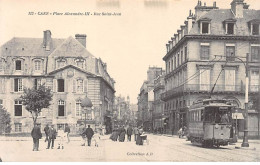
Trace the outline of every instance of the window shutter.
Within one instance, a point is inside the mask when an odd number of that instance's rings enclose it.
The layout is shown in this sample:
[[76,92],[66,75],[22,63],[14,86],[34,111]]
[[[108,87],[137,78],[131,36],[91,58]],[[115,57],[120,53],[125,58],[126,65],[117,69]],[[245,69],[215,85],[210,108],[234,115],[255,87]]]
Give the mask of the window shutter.
[[88,83],[87,85],[87,80],[88,79],[84,80],[84,92],[87,93],[87,87]]
[[11,79],[11,83],[12,81],[11,86],[12,92],[17,91],[18,91],[18,83],[17,79]]
[[22,91],[26,86],[26,80],[25,79],[21,79],[22,83]]
[[57,92],[57,79],[53,79],[53,92]]
[[73,92],[76,92],[76,81],[77,80],[73,79]]

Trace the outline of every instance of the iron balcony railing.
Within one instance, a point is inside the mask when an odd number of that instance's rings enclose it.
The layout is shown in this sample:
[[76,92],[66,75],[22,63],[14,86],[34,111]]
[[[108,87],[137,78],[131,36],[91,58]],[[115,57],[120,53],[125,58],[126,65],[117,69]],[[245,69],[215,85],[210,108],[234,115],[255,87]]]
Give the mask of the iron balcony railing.
[[[186,92],[210,92],[212,89],[213,85],[205,84],[186,84],[179,86],[163,93],[161,94],[161,98],[164,99],[181,93]],[[218,92],[229,92],[244,93],[245,91],[245,86],[243,85],[216,85],[214,88],[214,89],[213,93]],[[259,90],[259,85],[250,85],[249,88],[249,92],[258,92]]]

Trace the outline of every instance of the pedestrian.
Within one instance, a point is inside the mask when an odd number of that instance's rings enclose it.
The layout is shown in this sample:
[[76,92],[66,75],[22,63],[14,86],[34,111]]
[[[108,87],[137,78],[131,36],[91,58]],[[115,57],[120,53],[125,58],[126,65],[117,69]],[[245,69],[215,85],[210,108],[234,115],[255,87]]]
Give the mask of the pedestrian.
[[39,151],[39,139],[43,138],[42,137],[42,134],[38,123],[36,124],[35,125],[31,132],[31,135],[33,139],[33,151]]
[[63,129],[62,126],[59,126],[57,134],[58,146],[57,150],[58,149],[64,149],[64,139],[66,138],[66,134]]
[[94,134],[94,132],[92,128],[91,129],[89,124],[88,127],[85,132],[87,138],[88,144],[88,146],[91,146],[91,141],[92,137]]
[[55,129],[53,124],[52,123],[51,128],[49,128],[48,134],[49,138],[48,141],[48,145],[46,149],[49,149],[50,147],[51,144],[51,149],[55,148],[54,147],[54,142],[56,138],[56,133],[57,135],[56,129]]
[[85,146],[86,140],[86,136],[85,132],[86,134],[86,129],[82,123],[80,126],[80,127],[79,131],[82,138],[81,142],[81,146]]
[[119,129],[119,142],[124,142],[125,141],[125,137],[126,131],[124,128],[124,126],[120,126],[122,127]]
[[48,142],[48,137],[49,125],[47,123],[44,129],[45,135],[46,135],[45,142]]
[[117,129],[113,129],[112,133],[110,137],[111,140],[113,141],[117,141],[118,133],[117,134]]
[[93,136],[93,140],[95,143],[95,147],[98,147],[99,146],[100,136],[101,132],[100,134],[97,130]]
[[140,128],[139,126],[138,133],[136,141],[136,145],[143,145],[143,140],[141,136],[143,134],[143,130],[141,126]]
[[69,135],[70,133],[70,128],[68,124],[66,122],[65,126],[65,130],[64,131],[66,135],[67,141],[68,144],[70,141]]
[[133,130],[131,126],[131,124],[127,129],[127,135],[128,141],[131,141],[131,137],[133,132]]
[[134,127],[134,130],[133,130],[135,138],[135,142],[137,140],[138,132],[138,128],[136,127]]

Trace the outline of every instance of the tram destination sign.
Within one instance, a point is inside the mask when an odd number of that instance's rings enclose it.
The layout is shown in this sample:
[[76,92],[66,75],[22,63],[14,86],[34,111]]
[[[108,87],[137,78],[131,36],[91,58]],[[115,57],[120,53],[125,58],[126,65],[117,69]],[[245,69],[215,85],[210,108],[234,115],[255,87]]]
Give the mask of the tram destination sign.
[[244,119],[243,114],[241,113],[232,113],[232,119]]

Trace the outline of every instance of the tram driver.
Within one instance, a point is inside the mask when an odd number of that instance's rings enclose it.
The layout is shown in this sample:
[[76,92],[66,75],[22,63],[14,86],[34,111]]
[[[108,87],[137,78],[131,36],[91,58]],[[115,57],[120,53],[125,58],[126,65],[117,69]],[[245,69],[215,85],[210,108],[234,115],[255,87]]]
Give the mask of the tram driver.
[[229,117],[226,111],[221,117],[221,123],[229,123],[230,121],[229,122]]

